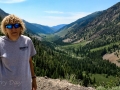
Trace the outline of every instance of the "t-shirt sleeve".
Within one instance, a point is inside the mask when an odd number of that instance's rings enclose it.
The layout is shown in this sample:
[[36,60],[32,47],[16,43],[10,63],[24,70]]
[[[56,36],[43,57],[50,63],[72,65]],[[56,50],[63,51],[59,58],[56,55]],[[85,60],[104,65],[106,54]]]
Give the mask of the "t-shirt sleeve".
[[30,57],[34,56],[36,53],[36,51],[33,43],[31,39],[30,42]]

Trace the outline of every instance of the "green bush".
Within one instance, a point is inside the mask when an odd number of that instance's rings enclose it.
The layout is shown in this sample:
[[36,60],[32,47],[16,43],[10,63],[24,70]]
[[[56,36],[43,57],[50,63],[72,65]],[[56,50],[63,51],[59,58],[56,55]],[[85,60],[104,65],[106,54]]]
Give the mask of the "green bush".
[[117,87],[107,88],[100,86],[95,89],[97,90],[120,90],[120,86]]

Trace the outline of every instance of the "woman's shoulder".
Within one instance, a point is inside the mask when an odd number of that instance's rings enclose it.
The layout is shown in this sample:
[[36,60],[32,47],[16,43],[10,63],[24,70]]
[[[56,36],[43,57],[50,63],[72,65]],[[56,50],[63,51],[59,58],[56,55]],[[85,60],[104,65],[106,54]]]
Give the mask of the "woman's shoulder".
[[23,35],[21,35],[21,38],[27,40],[31,40],[31,38],[27,36]]
[[5,36],[0,36],[0,41],[3,41],[5,38]]
[[3,45],[4,44],[6,40],[6,36],[0,36],[0,45]]

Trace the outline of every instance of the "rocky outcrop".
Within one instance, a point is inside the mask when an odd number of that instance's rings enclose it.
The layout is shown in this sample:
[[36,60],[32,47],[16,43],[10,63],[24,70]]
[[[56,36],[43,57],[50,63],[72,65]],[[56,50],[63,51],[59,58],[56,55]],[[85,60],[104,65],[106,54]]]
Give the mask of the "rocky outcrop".
[[85,87],[78,85],[74,85],[74,84],[67,82],[69,81],[57,79],[52,79],[45,77],[37,77],[37,86],[38,86],[37,90],[96,90],[94,88],[90,87]]

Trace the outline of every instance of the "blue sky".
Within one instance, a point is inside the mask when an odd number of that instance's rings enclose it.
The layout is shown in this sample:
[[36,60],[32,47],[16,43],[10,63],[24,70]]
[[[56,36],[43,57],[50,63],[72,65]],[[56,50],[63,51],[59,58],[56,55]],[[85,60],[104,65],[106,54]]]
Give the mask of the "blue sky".
[[52,26],[58,25],[61,24],[68,24],[77,20],[78,19],[83,17],[94,12],[108,9],[110,7],[119,2],[120,0],[0,0],[0,8],[7,13],[12,14],[14,14],[23,19],[31,23],[35,23],[43,25]]

